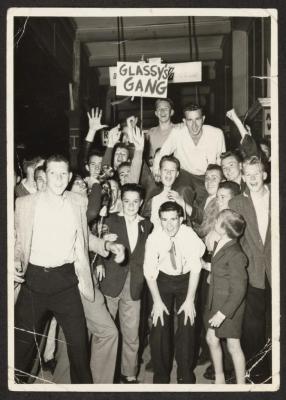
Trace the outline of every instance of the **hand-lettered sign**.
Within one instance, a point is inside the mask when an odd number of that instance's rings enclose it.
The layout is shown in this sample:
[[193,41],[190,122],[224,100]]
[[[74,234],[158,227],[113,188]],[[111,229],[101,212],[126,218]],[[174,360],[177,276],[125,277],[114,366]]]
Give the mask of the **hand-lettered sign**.
[[134,62],[117,62],[116,79],[116,94],[124,96],[134,96],[167,98],[167,91],[169,68],[166,64],[156,63]]

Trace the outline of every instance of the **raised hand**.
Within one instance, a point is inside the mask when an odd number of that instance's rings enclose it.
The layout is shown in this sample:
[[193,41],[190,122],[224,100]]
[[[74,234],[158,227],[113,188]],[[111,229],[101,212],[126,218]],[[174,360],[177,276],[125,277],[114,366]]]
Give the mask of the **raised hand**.
[[95,132],[105,127],[107,127],[107,125],[101,123],[102,114],[102,110],[97,107],[95,108],[97,109],[92,108],[90,114],[88,111],[87,114],[89,122],[89,130]]
[[235,109],[230,109],[232,110],[227,111],[226,115],[227,117],[228,118],[233,121],[235,121],[239,118],[238,117],[236,113]]

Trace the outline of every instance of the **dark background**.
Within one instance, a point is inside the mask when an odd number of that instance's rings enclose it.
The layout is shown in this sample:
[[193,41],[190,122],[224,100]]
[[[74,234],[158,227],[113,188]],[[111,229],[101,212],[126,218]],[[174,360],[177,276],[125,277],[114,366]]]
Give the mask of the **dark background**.
[[[0,367],[0,399],[107,399],[155,399],[209,399],[215,397],[219,399],[282,399],[286,398],[285,384],[286,380],[285,371],[286,367],[285,358],[286,349],[285,342],[286,333],[285,328],[285,292],[286,273],[283,267],[285,256],[285,245],[286,240],[285,229],[285,199],[286,185],[283,185],[285,178],[285,163],[286,157],[285,146],[286,142],[284,133],[286,129],[285,119],[286,95],[286,82],[285,78],[286,62],[286,0],[268,1],[229,1],[195,1],[138,1],[134,0],[108,1],[74,1],[70,0],[54,1],[39,0],[37,1],[1,1],[0,12],[0,92],[1,99],[0,110],[0,197],[1,204],[0,211],[1,236],[0,245]],[[279,131],[280,149],[279,153],[280,163],[280,220],[281,272],[281,359],[280,378],[281,384],[279,392],[234,393],[212,393],[208,392],[168,393],[81,393],[48,392],[44,393],[26,392],[9,392],[7,382],[7,228],[7,201],[6,194],[7,190],[6,177],[6,56],[6,15],[8,7],[131,7],[137,7],[207,7],[226,8],[231,7],[278,8],[278,31],[279,47],[278,51],[279,63]],[[57,112],[55,109],[55,129],[61,129],[68,122],[62,119],[59,125]],[[51,81],[48,79],[42,83],[52,91]],[[39,131],[45,128],[44,123],[39,123]],[[50,143],[41,143],[44,149]],[[58,100],[65,102],[64,96]],[[210,385],[209,388],[215,390],[215,387]],[[54,73],[51,69],[47,75]],[[56,108],[52,103],[48,103],[52,107]],[[29,59],[29,54],[25,55]],[[39,86],[39,91],[43,89]],[[42,60],[44,64],[44,55]]]

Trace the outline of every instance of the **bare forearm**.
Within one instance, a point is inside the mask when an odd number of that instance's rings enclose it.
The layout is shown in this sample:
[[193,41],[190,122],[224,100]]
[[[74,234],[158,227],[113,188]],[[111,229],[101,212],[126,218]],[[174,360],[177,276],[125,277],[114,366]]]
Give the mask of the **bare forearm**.
[[187,299],[194,301],[199,280],[200,274],[201,273],[198,273],[190,272],[189,281],[188,290],[186,298]]

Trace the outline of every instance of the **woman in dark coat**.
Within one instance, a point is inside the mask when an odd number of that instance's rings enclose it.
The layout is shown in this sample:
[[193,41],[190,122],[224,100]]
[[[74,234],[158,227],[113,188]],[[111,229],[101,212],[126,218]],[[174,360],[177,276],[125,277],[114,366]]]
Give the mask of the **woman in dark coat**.
[[208,328],[206,337],[212,357],[216,376],[215,383],[225,383],[222,358],[222,352],[220,342],[220,338],[226,338],[227,342],[227,346],[233,361],[237,383],[245,383],[245,359],[240,344],[241,329],[245,304],[245,299],[247,284],[247,275],[246,271],[247,259],[236,239],[242,234],[245,227],[245,222],[242,216],[231,210],[227,209],[219,213],[215,228],[220,238],[212,259],[211,273],[211,277],[208,300],[204,318]]

